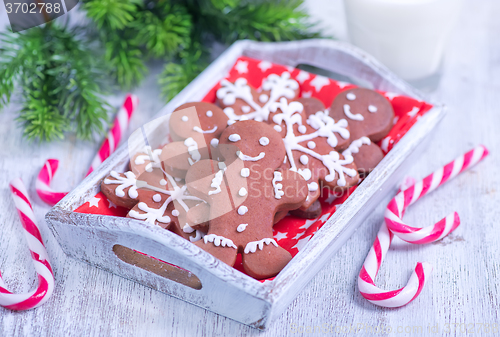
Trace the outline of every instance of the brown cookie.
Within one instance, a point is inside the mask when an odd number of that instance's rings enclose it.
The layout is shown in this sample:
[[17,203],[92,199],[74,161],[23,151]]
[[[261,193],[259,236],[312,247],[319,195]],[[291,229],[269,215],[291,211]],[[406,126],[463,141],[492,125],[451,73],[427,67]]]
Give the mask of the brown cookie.
[[185,103],[177,108],[172,114],[169,122],[171,135],[173,142],[165,145],[162,151],[161,159],[168,174],[169,174],[183,179],[187,171],[192,164],[202,159],[214,158],[218,158],[217,148],[220,135],[227,125],[228,118],[220,108],[212,104],[203,102]]
[[341,119],[346,119],[349,125],[351,134],[351,139],[355,140],[365,136],[374,142],[378,142],[387,135],[393,126],[394,112],[391,103],[382,95],[372,90],[361,88],[356,88],[340,92],[331,105],[330,116],[336,120]]
[[263,80],[263,84],[259,91],[249,85],[246,79],[240,78],[233,83],[226,80],[221,80],[221,88],[218,89],[216,94],[218,103],[224,110],[229,119],[227,124],[231,124],[236,121],[243,120],[267,121],[269,116],[269,107],[283,98],[290,100],[296,99],[299,93],[299,87],[298,82],[290,78],[290,72],[283,72],[281,75],[271,74]]
[[379,146],[371,141],[368,137],[360,137],[362,138],[353,141],[348,148],[342,153],[346,158],[352,156],[359,172],[360,176],[365,176],[371,172],[385,156]]
[[300,101],[287,102],[284,98],[280,102],[270,106],[271,113],[269,121],[274,123],[273,127],[282,136],[287,155],[282,166],[298,173],[307,181],[309,192],[307,199],[300,208],[306,211],[319,197],[323,187],[339,190],[345,190],[357,184],[359,180],[359,176],[352,158],[346,159],[335,150],[339,143],[338,138],[348,139],[350,134],[345,119],[337,121],[330,117],[326,111],[320,111],[307,115]]
[[206,160],[194,164],[189,170],[186,176],[186,182],[190,193],[204,200],[210,205],[209,228],[207,235],[197,245],[229,265],[234,265],[238,251],[242,256],[242,261],[245,271],[254,278],[261,279],[274,276],[290,261],[291,255],[274,241],[272,227],[277,213],[298,208],[304,201],[307,195],[307,185],[303,178],[295,172],[280,168],[285,156],[285,149],[280,135],[270,125],[253,121],[239,121],[228,127],[220,137],[220,150],[225,162]]
[[[177,179],[163,172],[162,167],[155,164],[157,158],[153,154],[150,158],[146,153],[152,153],[148,147],[144,151],[133,156],[130,166],[135,172],[130,171],[123,173],[112,172],[101,182],[101,190],[112,203],[130,209],[127,216],[154,225],[170,230],[183,237],[192,241],[199,240],[203,233],[196,229],[203,229],[203,222],[195,229],[187,218],[187,210],[205,202],[189,194],[181,179]],[[158,156],[162,153],[155,152]]]

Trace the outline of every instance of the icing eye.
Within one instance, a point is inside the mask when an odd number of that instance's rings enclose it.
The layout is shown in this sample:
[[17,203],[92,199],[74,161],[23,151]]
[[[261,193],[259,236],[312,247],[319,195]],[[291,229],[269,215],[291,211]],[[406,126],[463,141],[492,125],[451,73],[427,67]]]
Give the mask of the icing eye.
[[181,120],[185,122],[189,121],[188,120],[188,117],[186,116],[182,116]]
[[372,105],[369,105],[368,107],[368,111],[372,113],[378,112],[376,111],[378,110],[376,106]]
[[259,143],[263,146],[267,146],[270,142],[268,138],[266,137],[262,137],[259,139]]
[[209,109],[206,113],[207,118],[208,117],[212,117],[213,116],[213,112],[210,110]]
[[233,142],[237,142],[237,141],[241,140],[241,136],[238,134],[232,134],[228,137],[229,141]]
[[178,210],[174,209],[175,210],[172,210],[171,214],[174,216],[178,217],[180,213]]
[[217,138],[213,138],[210,142],[210,143],[213,147],[217,147],[219,143],[219,140]]
[[346,96],[347,99],[352,101],[353,100],[354,100],[356,99],[356,95],[352,93],[348,93]]

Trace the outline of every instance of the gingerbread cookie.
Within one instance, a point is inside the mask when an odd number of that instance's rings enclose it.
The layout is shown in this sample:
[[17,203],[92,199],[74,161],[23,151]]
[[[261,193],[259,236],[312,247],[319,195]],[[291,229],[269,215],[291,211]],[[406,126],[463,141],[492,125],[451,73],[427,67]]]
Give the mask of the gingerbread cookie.
[[347,119],[350,129],[352,140],[357,140],[364,136],[368,137],[372,142],[377,142],[384,138],[389,132],[393,125],[394,111],[390,102],[383,96],[375,91],[362,88],[357,88],[340,92],[331,105],[330,116],[336,120],[343,119]]
[[277,213],[298,208],[304,201],[307,196],[307,184],[298,173],[281,168],[286,152],[281,136],[269,125],[251,120],[236,122],[227,128],[220,137],[219,149],[226,162],[206,160],[194,164],[189,170],[186,176],[186,182],[190,193],[204,200],[210,205],[209,226],[208,233],[197,245],[229,265],[234,265],[238,251],[242,256],[243,267],[250,276],[259,279],[271,277],[277,274],[291,259],[291,254],[278,245],[273,236],[272,226]]
[[359,180],[359,176],[352,158],[344,158],[336,149],[339,145],[339,139],[348,140],[350,135],[347,125],[347,121],[343,119],[337,121],[330,117],[327,111],[319,111],[307,115],[302,104],[298,101],[287,102],[283,97],[280,102],[270,106],[271,114],[268,121],[274,123],[273,128],[281,134],[287,154],[284,160],[283,166],[302,175],[308,183],[309,194],[301,209],[306,210],[320,197],[322,186],[344,190],[357,184]]
[[269,108],[273,103],[277,102],[282,98],[286,98],[291,101],[298,96],[299,90],[298,82],[290,78],[290,73],[284,71],[281,75],[271,74],[264,80],[260,92],[248,84],[247,80],[243,78],[239,78],[233,83],[226,80],[221,80],[221,87],[217,91],[217,102],[223,108],[224,112],[229,118],[228,124],[232,124],[236,121],[243,120],[267,121],[269,116]]
[[345,158],[352,156],[355,163],[357,167],[359,174],[363,177],[369,174],[378,164],[384,157],[384,155],[381,149],[378,145],[374,143],[367,137],[364,136],[359,139],[353,141],[348,148],[344,151],[342,153]]
[[169,121],[170,129],[170,134],[173,141],[163,148],[160,160],[164,163],[165,169],[167,173],[176,177],[183,178],[190,166],[201,159],[218,158],[216,151],[220,135],[227,125],[228,118],[220,108],[212,104],[203,102],[194,102],[192,103],[186,103],[177,108],[172,114]]
[[[192,241],[199,240],[204,233],[192,227],[187,216],[187,211],[191,208],[196,207],[204,201],[189,194],[186,187],[181,180],[165,173],[161,165],[157,165],[158,159],[161,154],[161,150],[152,150],[148,147],[133,157],[130,164],[132,171],[121,173],[113,171],[101,182],[101,190],[112,203],[130,209],[127,216],[154,225],[170,230],[181,236]],[[199,223],[198,228],[203,229],[203,223]]]

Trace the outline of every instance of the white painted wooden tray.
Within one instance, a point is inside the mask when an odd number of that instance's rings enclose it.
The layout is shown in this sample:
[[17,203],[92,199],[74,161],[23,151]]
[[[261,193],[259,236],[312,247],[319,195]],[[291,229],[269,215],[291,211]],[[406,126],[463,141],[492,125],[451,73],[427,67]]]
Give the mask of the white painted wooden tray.
[[[358,226],[381,200],[390,193],[394,193],[404,171],[404,164],[412,163],[409,157],[418,147],[422,148],[429,135],[444,115],[444,106],[428,100],[420,93],[398,78],[370,56],[351,45],[329,40],[307,40],[287,43],[261,43],[249,41],[240,41],[234,44],[159,112],[157,117],[165,116],[185,102],[201,100],[210,88],[217,84],[241,55],[295,67],[300,64],[315,66],[347,77],[359,83],[371,84],[372,88],[409,96],[432,103],[434,107],[420,119],[346,201],[273,281],[262,283],[226,265],[184,239],[159,227],[151,227],[142,222],[131,219],[72,212],[100,191],[100,181],[112,170],[124,170],[129,160],[129,148],[124,144],[108,159],[50,211],[46,216],[50,228],[64,251],[70,256],[121,276],[259,329],[264,329],[283,312],[301,290],[350,236]],[[180,269],[153,260],[144,255],[130,253],[135,250],[182,268]],[[139,148],[142,144],[140,139],[131,139],[130,146]]]

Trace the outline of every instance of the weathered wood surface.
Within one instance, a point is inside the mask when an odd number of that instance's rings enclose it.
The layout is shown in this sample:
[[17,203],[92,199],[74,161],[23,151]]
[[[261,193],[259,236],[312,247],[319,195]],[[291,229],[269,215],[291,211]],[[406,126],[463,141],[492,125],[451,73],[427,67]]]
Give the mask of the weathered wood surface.
[[[334,332],[351,327],[366,329],[390,325],[393,329],[422,326],[422,334],[416,330],[409,335],[426,335],[429,327],[438,326],[442,335],[447,323],[485,324],[499,324],[500,229],[497,224],[500,180],[495,168],[500,162],[496,154],[500,138],[498,128],[500,117],[498,98],[500,66],[500,45],[498,41],[500,4],[495,0],[468,1],[459,25],[452,38],[440,86],[433,96],[449,105],[449,112],[435,136],[431,146],[408,173],[419,179],[480,142],[488,146],[493,154],[484,162],[420,201],[408,211],[405,220],[416,225],[427,225],[456,209],[460,214],[463,224],[447,238],[434,244],[413,247],[396,239],[377,279],[377,284],[388,289],[394,289],[405,284],[416,261],[430,261],[435,269],[431,279],[418,299],[406,307],[398,309],[384,309],[371,305],[358,294],[356,282],[357,275],[382,220],[383,203],[367,220],[315,278],[309,284],[281,317],[264,333],[137,284],[66,257],[42,219],[48,208],[38,198],[33,188],[36,173],[47,158],[54,157],[61,160],[61,167],[53,183],[62,190],[76,186],[83,176],[99,144],[92,144],[72,140],[50,144],[29,144],[22,139],[20,129],[14,127],[17,107],[14,103],[0,114],[0,155],[4,158],[0,163],[0,202],[2,231],[0,237],[0,270],[11,290],[22,293],[36,286],[37,280],[8,188],[9,179],[20,176],[30,188],[30,193],[56,276],[56,287],[52,298],[40,308],[26,312],[13,312],[0,308],[0,335],[122,335],[131,336],[154,335],[170,336],[221,335],[290,335],[302,328],[319,326]],[[154,76],[150,78],[135,92],[142,101],[131,123],[131,130],[149,120],[162,106]],[[315,15],[326,20],[343,16],[337,2],[315,0],[307,3]],[[117,107],[123,96],[111,99]],[[160,70],[152,64],[151,75]],[[4,23],[5,13],[3,9],[0,22]],[[342,27],[336,24],[334,32]]]

